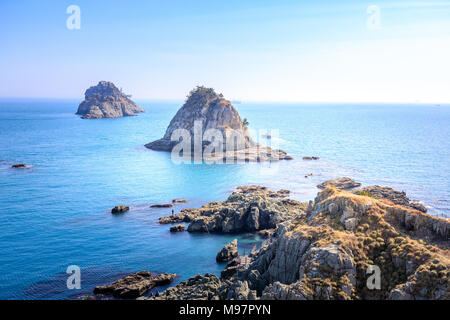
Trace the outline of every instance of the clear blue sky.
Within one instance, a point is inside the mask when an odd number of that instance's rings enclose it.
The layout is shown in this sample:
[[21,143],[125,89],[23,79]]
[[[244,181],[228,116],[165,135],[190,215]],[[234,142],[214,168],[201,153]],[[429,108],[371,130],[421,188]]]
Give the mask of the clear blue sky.
[[[265,101],[323,101],[450,102],[450,1],[319,1],[285,0],[263,1],[222,0],[112,1],[100,0],[42,1],[0,0],[0,97],[33,97],[82,98],[85,89],[101,80],[110,80],[138,99],[183,99],[190,89],[199,84],[213,87],[230,99]],[[74,4],[81,8],[81,30],[66,29],[67,7]],[[367,28],[367,7],[376,4],[380,9],[380,29]]]

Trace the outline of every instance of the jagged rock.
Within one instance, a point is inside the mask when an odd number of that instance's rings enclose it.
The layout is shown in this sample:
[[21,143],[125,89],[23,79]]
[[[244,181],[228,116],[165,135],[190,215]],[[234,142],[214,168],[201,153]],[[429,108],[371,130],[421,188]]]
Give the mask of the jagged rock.
[[129,211],[130,208],[128,206],[120,205],[115,207],[111,210],[112,215],[113,214],[118,214],[123,213],[127,211]]
[[150,208],[169,208],[173,207],[173,204],[153,204],[155,205],[151,205]]
[[14,164],[10,167],[13,168],[26,168],[28,167],[24,164]]
[[222,248],[218,253],[216,257],[216,261],[219,262],[226,262],[230,261],[236,257],[238,256],[237,239],[235,239],[229,243]]
[[[191,140],[190,156],[200,153],[196,158],[209,162],[224,163],[270,161],[280,160],[289,157],[283,150],[272,150],[271,148],[258,145],[254,142],[249,133],[246,125],[240,117],[238,112],[230,102],[224,98],[222,94],[217,94],[212,88],[198,87],[189,93],[187,100],[179,110],[171,121],[162,139],[154,141],[145,145],[149,149],[160,151],[171,151],[179,142],[178,129],[184,130],[190,134]],[[207,137],[206,132],[214,133],[214,135],[219,134],[223,143],[221,144],[211,137]],[[176,133],[174,137],[171,136]]]
[[126,116],[133,116],[137,113],[146,112],[132,101],[116,87],[112,82],[101,81],[96,85],[86,90],[85,95],[85,99],[79,106],[76,114],[81,115],[83,119],[115,118]]
[[337,188],[344,190],[350,189],[361,186],[361,183],[356,182],[353,180],[347,177],[343,177],[332,180],[329,180],[322,183],[316,186],[320,189],[324,189],[328,186],[331,185],[336,187]]
[[175,225],[177,226],[173,226],[170,228],[170,232],[181,232],[185,231],[185,226],[183,225]]
[[183,209],[181,213],[162,218],[158,221],[161,223],[171,223],[190,222],[188,228],[188,232],[204,232],[231,233],[254,232],[259,230],[272,229],[276,227],[279,223],[303,214],[306,208],[306,203],[302,203],[294,200],[284,199],[276,199],[268,196],[273,192],[264,187],[252,186],[241,187],[229,196],[228,199],[222,202],[212,202],[203,206],[199,209]]
[[103,286],[99,286],[94,289],[94,294],[99,295],[112,295],[117,298],[136,298],[143,295],[149,290],[155,287],[170,284],[174,279],[176,275],[174,274],[154,274],[148,271],[142,271],[127,276],[116,281],[111,284]]
[[170,287],[159,295],[160,296],[149,298],[152,300],[216,300],[223,299],[223,282],[215,275],[206,273],[205,275],[198,275],[178,284],[174,287]]
[[375,186],[370,186],[360,189],[354,191],[354,193],[361,195],[365,195],[370,196],[381,199],[387,199],[395,204],[414,209],[418,210],[425,213],[427,212],[427,209],[421,204],[416,201],[412,201],[409,199],[404,191],[400,192],[393,189],[389,187],[385,186],[373,185]]

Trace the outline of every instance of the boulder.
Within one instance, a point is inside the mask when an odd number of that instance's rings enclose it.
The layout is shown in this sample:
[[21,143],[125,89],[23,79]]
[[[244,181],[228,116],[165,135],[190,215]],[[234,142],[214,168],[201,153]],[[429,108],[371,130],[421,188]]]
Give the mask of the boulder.
[[129,211],[130,208],[128,206],[120,205],[115,207],[111,210],[112,215],[113,214],[119,214]]
[[155,287],[170,284],[175,278],[176,274],[154,274],[148,271],[142,271],[127,276],[116,281],[108,285],[102,286],[97,286],[94,290],[94,294],[99,295],[112,295],[117,298],[136,298],[143,295],[149,290]]
[[176,226],[172,226],[170,229],[170,232],[181,232],[185,231],[185,226],[183,225],[174,225]]
[[85,99],[79,106],[76,114],[81,115],[83,119],[115,118],[127,116],[133,116],[137,113],[146,112],[141,108],[137,104],[130,100],[128,96],[122,93],[113,83],[105,81],[101,81],[96,85],[86,90],[85,95]]
[[228,262],[238,256],[237,241],[237,239],[235,239],[229,243],[222,248],[218,253],[216,257],[216,261],[219,262]]
[[338,178],[331,180],[326,181],[316,186],[320,189],[324,189],[328,186],[334,186],[339,189],[346,190],[354,188],[361,186],[361,183],[357,182],[356,182],[350,178],[346,177],[340,177],[342,178]]

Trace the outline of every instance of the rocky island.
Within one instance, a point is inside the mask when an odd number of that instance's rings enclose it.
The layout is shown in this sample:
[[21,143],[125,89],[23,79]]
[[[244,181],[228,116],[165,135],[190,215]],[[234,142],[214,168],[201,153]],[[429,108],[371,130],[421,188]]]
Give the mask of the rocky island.
[[[308,204],[286,199],[275,199],[267,196],[270,191],[263,187],[241,188],[223,202],[213,202],[198,209],[186,209],[174,217],[161,218],[160,223],[172,223],[180,221],[191,222],[187,231],[235,233],[274,227],[275,230],[261,248],[244,257],[236,257],[230,262],[220,278],[211,274],[199,275],[168,289],[153,299],[236,299],[243,300],[250,299],[287,300],[341,299],[450,299],[450,220],[434,217],[407,205],[396,204],[392,200],[392,191],[378,187],[369,187],[377,196],[364,192],[345,191],[329,184]],[[369,277],[377,271],[381,272],[378,283]]]
[[[207,88],[200,86],[190,92],[185,103],[178,111],[167,128],[163,138],[144,145],[148,148],[157,151],[172,151],[180,141],[176,131],[183,130],[189,134],[191,140],[188,144],[193,152],[200,152],[200,159],[207,161],[218,162],[231,160],[231,162],[240,161],[254,162],[267,161],[288,160],[293,159],[286,152],[257,144],[250,135],[247,127],[248,122],[242,120],[238,112],[230,102],[224,98],[222,94],[218,94],[211,88]],[[213,132],[220,135],[220,142],[212,137],[207,137],[207,132]],[[208,146],[210,147],[210,152],[206,153]],[[200,125],[196,129],[196,123]]]
[[97,86],[93,86],[86,90],[85,95],[85,100],[79,105],[77,113],[75,114],[82,115],[82,119],[116,118],[127,116],[134,116],[138,113],[146,112],[134,102],[111,82],[104,81],[100,81]]

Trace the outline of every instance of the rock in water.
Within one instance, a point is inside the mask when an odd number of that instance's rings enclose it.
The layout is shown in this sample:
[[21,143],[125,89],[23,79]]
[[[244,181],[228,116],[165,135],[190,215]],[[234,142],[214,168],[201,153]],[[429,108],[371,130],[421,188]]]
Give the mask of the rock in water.
[[111,210],[112,215],[113,214],[119,214],[123,213],[127,211],[129,211],[129,207],[128,206],[120,205],[115,207]]
[[174,225],[176,226],[172,226],[170,229],[170,232],[181,232],[185,231],[185,229],[184,225]]
[[228,262],[238,256],[237,241],[237,239],[235,239],[229,243],[222,248],[218,253],[216,257],[216,261],[219,262]]
[[361,183],[355,181],[347,177],[342,177],[333,180],[329,180],[322,183],[317,186],[320,189],[324,189],[328,186],[334,186],[337,188],[344,190],[350,189],[361,186]]
[[86,90],[85,95],[85,99],[79,106],[76,114],[81,115],[83,119],[115,118],[127,116],[135,116],[136,113],[146,112],[141,108],[118,89],[112,82],[101,81],[96,85]]
[[13,168],[25,168],[28,167],[24,164],[14,164],[10,167]]
[[[292,159],[283,150],[273,150],[268,147],[261,146],[254,142],[250,135],[247,127],[247,123],[242,120],[238,112],[230,102],[224,98],[222,94],[218,94],[211,88],[207,88],[200,86],[190,92],[186,101],[183,106],[179,109],[167,128],[163,138],[144,145],[150,149],[160,151],[171,151],[179,142],[179,129],[184,130],[190,134],[191,142],[191,150],[195,152],[202,152],[199,158],[208,161],[252,161],[257,162],[271,160],[281,160],[286,157]],[[220,134],[222,139],[222,144],[218,143],[214,137],[208,137],[208,132],[212,135]],[[207,154],[203,152],[208,145],[211,149]]]
[[94,294],[108,295],[112,295],[117,298],[136,298],[143,295],[149,290],[157,286],[170,284],[175,278],[176,274],[163,274],[155,275],[148,271],[142,271],[127,276],[116,281],[111,284],[103,286],[99,286],[94,289]]

